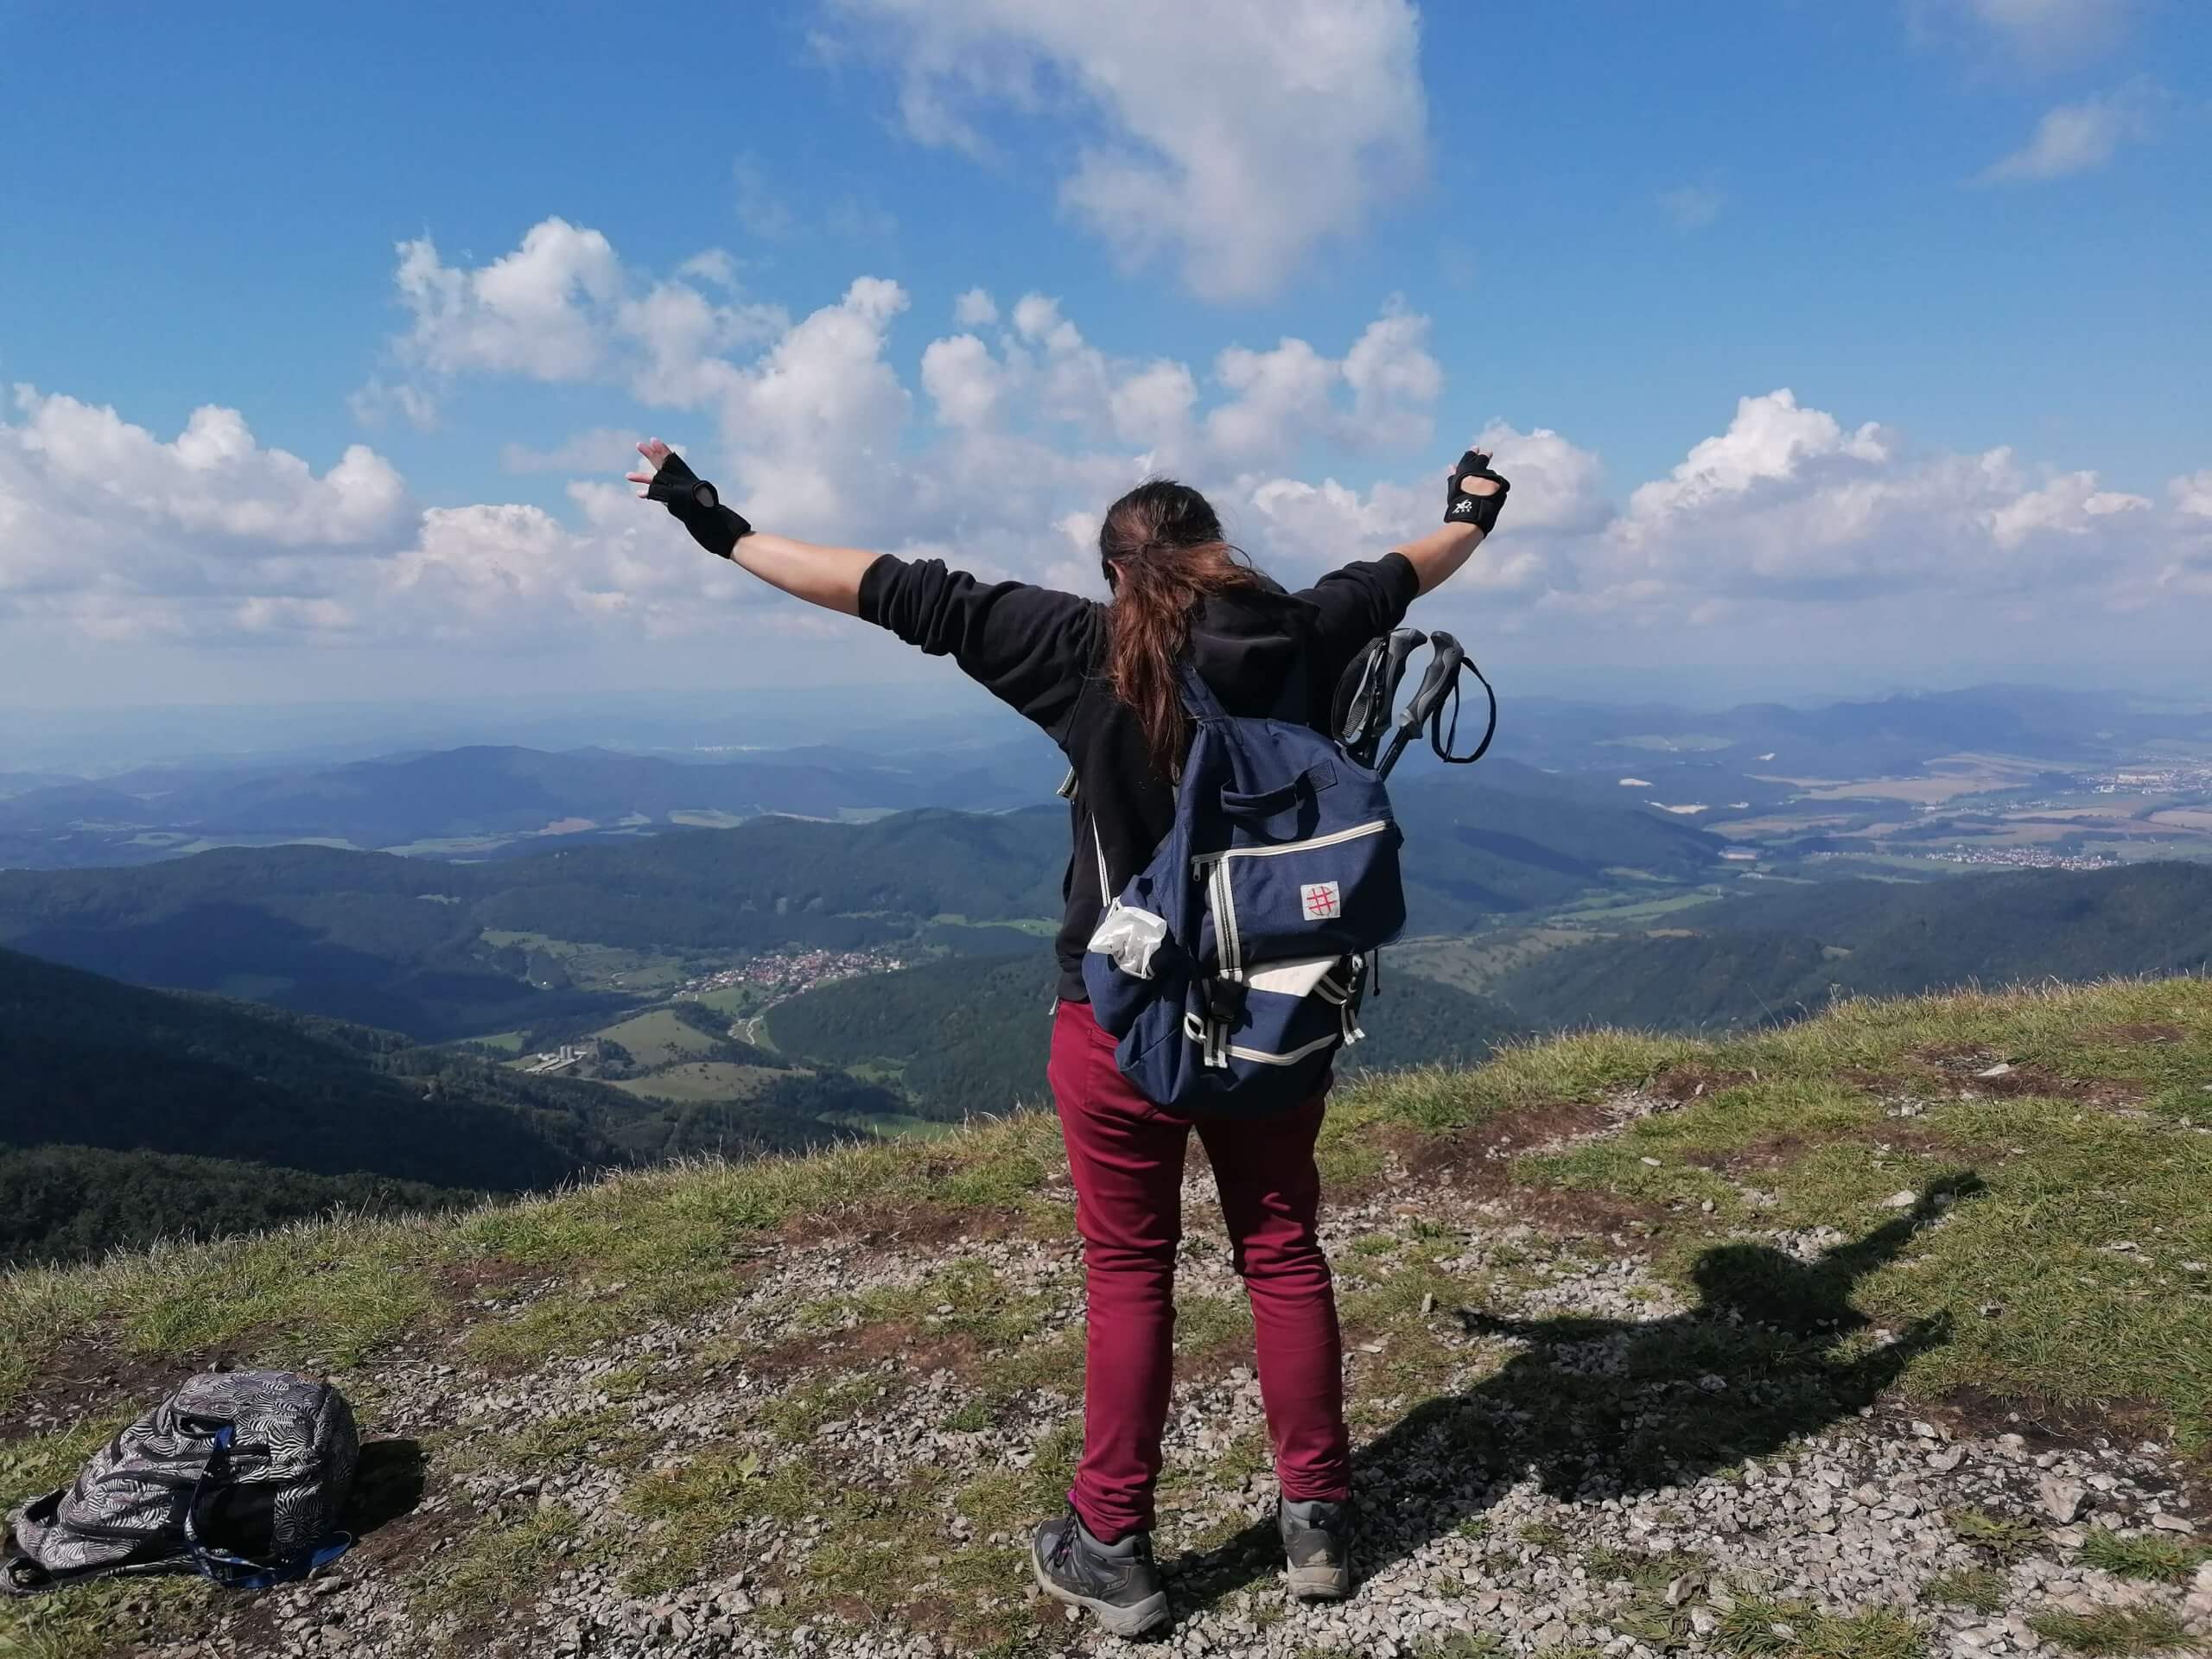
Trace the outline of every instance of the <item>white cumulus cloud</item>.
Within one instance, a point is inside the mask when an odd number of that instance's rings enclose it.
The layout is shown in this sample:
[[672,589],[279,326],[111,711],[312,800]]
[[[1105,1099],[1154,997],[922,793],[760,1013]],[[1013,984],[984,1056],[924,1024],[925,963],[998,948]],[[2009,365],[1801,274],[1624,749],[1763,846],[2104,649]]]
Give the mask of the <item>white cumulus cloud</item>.
[[1243,299],[1272,293],[1317,245],[1358,229],[1376,202],[1406,188],[1420,173],[1426,145],[1426,105],[1418,68],[1419,18],[1409,0],[1135,0],[1103,6],[1084,0],[830,0],[860,47],[899,70],[905,124],[917,140],[991,155],[977,122],[991,108],[1064,125],[1071,113],[1090,118],[1060,183],[1062,202],[1128,268],[1172,258],[1193,292],[1214,299]]

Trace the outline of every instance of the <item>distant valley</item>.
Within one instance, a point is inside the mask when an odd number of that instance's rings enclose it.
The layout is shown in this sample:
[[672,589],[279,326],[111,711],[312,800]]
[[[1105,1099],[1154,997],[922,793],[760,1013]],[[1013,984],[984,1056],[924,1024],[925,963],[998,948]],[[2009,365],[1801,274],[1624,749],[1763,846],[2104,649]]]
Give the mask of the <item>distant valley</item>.
[[[152,769],[93,781],[10,775],[0,801],[0,1057],[31,1104],[0,1112],[0,1196],[19,1217],[0,1255],[71,1255],[164,1230],[249,1226],[336,1205],[423,1208],[690,1152],[750,1153],[868,1135],[928,1135],[965,1116],[1039,1102],[1067,829],[1047,750],[985,734],[962,749],[887,757],[860,746],[718,760],[480,747],[319,767]],[[2211,958],[2212,723],[2200,715],[2002,689],[1806,710],[1509,707],[1513,749],[1468,772],[1409,763],[1395,785],[1414,935],[1393,950],[1346,1071],[1466,1060],[1531,1033],[1599,1024],[1706,1030],[1795,1020],[1836,995],[2043,978],[2202,971]]]

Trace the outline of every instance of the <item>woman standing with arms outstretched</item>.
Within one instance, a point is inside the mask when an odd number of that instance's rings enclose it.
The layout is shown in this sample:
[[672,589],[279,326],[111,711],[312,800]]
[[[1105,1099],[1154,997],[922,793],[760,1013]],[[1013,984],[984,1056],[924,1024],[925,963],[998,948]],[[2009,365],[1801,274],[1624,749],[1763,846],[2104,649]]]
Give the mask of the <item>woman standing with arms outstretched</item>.
[[1141,484],[1109,508],[1099,537],[1108,603],[1014,582],[987,584],[942,563],[805,543],[753,529],[658,439],[638,446],[649,470],[629,475],[709,549],[795,597],[883,626],[931,655],[950,655],[969,676],[1045,730],[1067,754],[1076,784],[1065,918],[1056,944],[1061,972],[1048,1075],[1070,1161],[1088,1281],[1084,1444],[1067,1512],[1040,1525],[1032,1548],[1039,1584],[1056,1599],[1091,1611],[1111,1633],[1137,1636],[1166,1622],[1167,1599],[1148,1541],[1172,1379],[1173,1287],[1185,1153],[1193,1128],[1205,1146],[1255,1324],[1259,1377],[1281,1486],[1279,1519],[1294,1593],[1338,1599],[1351,1591],[1351,1474],[1337,1316],[1329,1267],[1318,1237],[1319,1182],[1313,1154],[1327,1091],[1274,1118],[1194,1119],[1166,1111],[1141,1095],[1116,1066],[1115,1041],[1092,1019],[1081,964],[1105,902],[1094,844],[1109,869],[1131,873],[1147,864],[1174,817],[1174,780],[1191,738],[1177,669],[1186,658],[1229,714],[1295,720],[1325,730],[1336,683],[1357,653],[1459,569],[1496,521],[1508,487],[1480,453],[1469,452],[1450,474],[1443,526],[1377,560],[1349,563],[1300,593],[1285,592],[1226,543],[1217,514],[1195,489],[1162,479]]

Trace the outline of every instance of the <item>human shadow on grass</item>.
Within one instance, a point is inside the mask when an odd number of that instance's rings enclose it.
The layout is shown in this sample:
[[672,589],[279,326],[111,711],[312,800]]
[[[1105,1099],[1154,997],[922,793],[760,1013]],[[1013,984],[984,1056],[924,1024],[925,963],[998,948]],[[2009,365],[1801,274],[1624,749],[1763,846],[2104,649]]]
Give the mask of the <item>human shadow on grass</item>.
[[[1520,1320],[1462,1308],[1457,1317],[1468,1335],[1513,1338],[1530,1344],[1468,1391],[1427,1400],[1355,1455],[1355,1491],[1361,1518],[1357,1560],[1363,1575],[1381,1572],[1434,1538],[1472,1522],[1530,1473],[1552,1497],[1584,1503],[1647,1493],[1776,1452],[1872,1406],[1918,1356],[1949,1340],[1948,1315],[1923,1318],[1885,1341],[1871,1340],[1872,1322],[1851,1304],[1855,1286],[1899,1255],[1919,1230],[1984,1187],[1973,1173],[1955,1173],[1936,1185],[1905,1214],[1807,1262],[1768,1245],[1732,1241],[1705,1250],[1691,1270],[1699,1304],[1682,1313],[1644,1322],[1571,1316]],[[1192,1612],[1281,1571],[1281,1548],[1271,1514],[1220,1546],[1167,1564],[1180,1612]]]

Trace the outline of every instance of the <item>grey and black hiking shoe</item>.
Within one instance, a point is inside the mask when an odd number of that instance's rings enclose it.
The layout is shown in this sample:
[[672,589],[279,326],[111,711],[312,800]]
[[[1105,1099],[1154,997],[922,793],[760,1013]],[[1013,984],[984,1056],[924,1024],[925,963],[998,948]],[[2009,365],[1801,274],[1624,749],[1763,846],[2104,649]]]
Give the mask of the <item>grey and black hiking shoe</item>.
[[1284,1500],[1279,1505],[1279,1528],[1287,1559],[1289,1586],[1294,1595],[1305,1599],[1342,1599],[1351,1591],[1351,1510],[1350,1503],[1322,1501],[1294,1502]]
[[1137,1532],[1109,1546],[1097,1541],[1071,1509],[1065,1516],[1040,1525],[1032,1544],[1033,1566],[1039,1586],[1056,1600],[1091,1611],[1107,1632],[1122,1637],[1136,1637],[1166,1625],[1168,1617],[1167,1596],[1152,1555],[1149,1535]]

